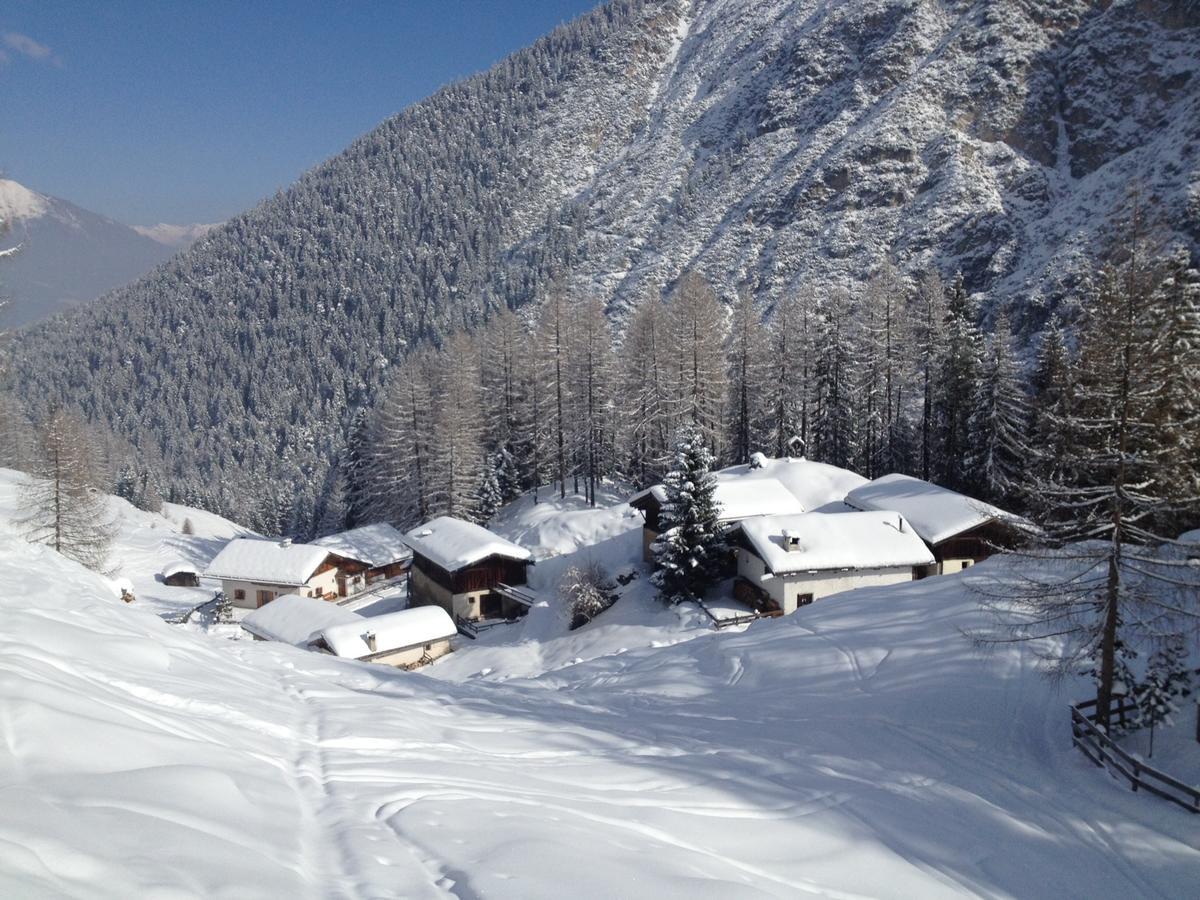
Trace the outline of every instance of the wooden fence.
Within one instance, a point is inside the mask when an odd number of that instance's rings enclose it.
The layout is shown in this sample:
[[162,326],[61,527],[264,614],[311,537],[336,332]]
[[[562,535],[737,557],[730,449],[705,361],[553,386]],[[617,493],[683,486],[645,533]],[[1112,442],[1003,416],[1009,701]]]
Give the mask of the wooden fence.
[[748,624],[761,618],[773,618],[781,616],[783,612],[776,610],[765,612],[752,612],[726,617],[719,617],[712,612],[704,602],[696,600],[696,604],[708,617],[716,630],[743,624]]
[[[1087,715],[1083,710],[1096,707],[1097,700],[1071,705],[1072,743],[1096,765],[1107,768],[1128,780],[1133,791],[1144,790],[1178,805],[1192,813],[1200,813],[1200,791],[1138,760],[1125,751],[1096,725],[1095,714]],[[1121,697],[1111,713],[1123,726],[1126,722],[1126,714],[1136,707]]]

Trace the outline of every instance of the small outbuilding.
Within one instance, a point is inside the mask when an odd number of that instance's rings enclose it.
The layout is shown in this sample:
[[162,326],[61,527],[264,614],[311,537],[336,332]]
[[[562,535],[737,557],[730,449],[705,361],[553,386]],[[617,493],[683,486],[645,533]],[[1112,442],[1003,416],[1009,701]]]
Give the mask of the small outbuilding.
[[416,606],[437,605],[455,618],[470,621],[491,618],[512,618],[528,611],[529,598],[521,591],[511,589],[527,584],[527,568],[531,563],[531,554],[528,550],[476,524],[444,515],[406,533],[404,540],[414,551],[410,577],[410,602]]
[[452,650],[451,638],[458,632],[449,614],[437,605],[398,611],[374,617],[358,617],[358,621],[335,625],[325,628],[310,641],[310,648],[344,658],[380,663],[405,668],[414,668],[432,661]]
[[378,582],[406,575],[412,560],[412,552],[397,529],[386,523],[375,523],[313,540],[314,545],[328,548],[348,564],[340,567],[338,588],[340,596],[348,596]]
[[240,623],[242,628],[257,640],[269,640],[304,647],[325,628],[364,621],[364,617],[339,605],[317,598],[288,593],[247,614]]
[[738,584],[760,594],[762,602],[754,605],[786,614],[826,596],[861,587],[885,585],[910,581],[934,561],[932,553],[910,524],[895,512],[846,512],[754,517],[742,521],[736,529]]
[[221,580],[223,591],[235,606],[243,608],[259,608],[285,594],[296,594],[333,600],[339,596],[338,574],[343,560],[326,547],[294,543],[286,539],[279,541],[262,539],[238,538],[229,542],[211,562],[203,574]]
[[164,585],[179,587],[199,587],[199,568],[193,564],[177,561],[164,566],[161,573],[161,580]]
[[1016,546],[1028,538],[1034,529],[1028,521],[992,505],[918,478],[895,473],[883,476],[851,490],[846,496],[845,503],[856,510],[895,511],[907,520],[930,548],[935,561],[922,575],[948,574],[958,572],[988,557],[997,549]]

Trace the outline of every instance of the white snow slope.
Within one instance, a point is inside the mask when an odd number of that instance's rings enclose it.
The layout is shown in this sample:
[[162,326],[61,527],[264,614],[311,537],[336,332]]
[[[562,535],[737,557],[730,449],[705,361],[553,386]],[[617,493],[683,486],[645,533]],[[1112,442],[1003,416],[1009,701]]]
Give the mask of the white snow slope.
[[[846,594],[784,619],[759,622],[740,635],[693,630],[692,639],[662,647],[629,644],[629,650],[499,684],[475,678],[457,682],[330,658],[278,644],[225,641],[168,625],[145,609],[116,601],[109,582],[0,530],[0,897],[562,897],[698,897],[1183,896],[1200,873],[1195,820],[1168,804],[1130,793],[1071,750],[1063,695],[1034,673],[1030,647],[1010,647],[981,658],[958,631],[979,621],[976,605],[959,576]],[[603,617],[577,634],[604,630]],[[983,578],[1003,560],[980,565]]]

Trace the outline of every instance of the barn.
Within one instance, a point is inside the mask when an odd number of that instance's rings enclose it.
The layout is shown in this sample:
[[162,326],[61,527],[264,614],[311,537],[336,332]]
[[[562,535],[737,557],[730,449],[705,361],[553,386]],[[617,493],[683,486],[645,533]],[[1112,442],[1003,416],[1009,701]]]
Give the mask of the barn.
[[404,540],[414,553],[410,576],[410,602],[414,605],[435,605],[441,607],[454,618],[469,621],[492,618],[511,618],[526,613],[529,604],[523,592],[510,590],[527,583],[527,567],[532,563],[529,551],[476,524],[444,515],[406,533]]

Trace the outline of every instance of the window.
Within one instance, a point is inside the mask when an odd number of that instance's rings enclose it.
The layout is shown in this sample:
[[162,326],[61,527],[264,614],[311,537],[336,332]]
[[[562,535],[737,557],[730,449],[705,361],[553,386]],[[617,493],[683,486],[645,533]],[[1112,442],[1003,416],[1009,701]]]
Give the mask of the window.
[[245,600],[246,595],[245,590],[241,589],[234,589],[234,600]]
[[974,561],[972,560],[964,560],[962,563],[962,568],[964,569],[969,567],[973,565]]
[[797,608],[811,604],[814,599],[814,595],[811,593],[806,593],[797,595]]

